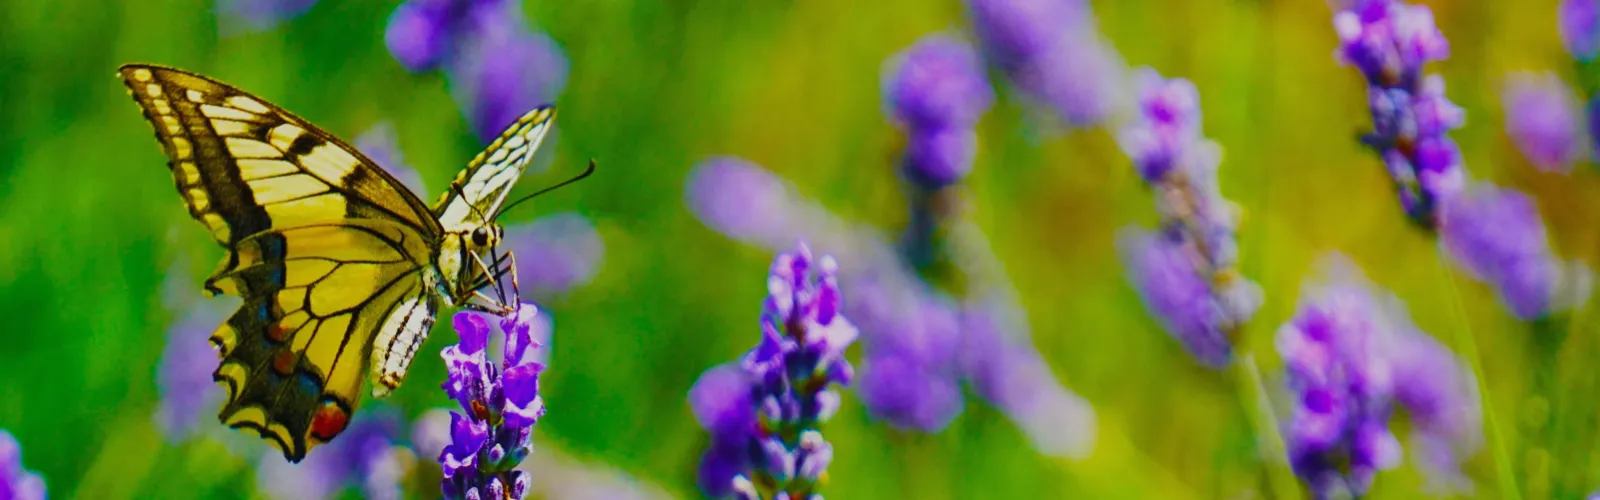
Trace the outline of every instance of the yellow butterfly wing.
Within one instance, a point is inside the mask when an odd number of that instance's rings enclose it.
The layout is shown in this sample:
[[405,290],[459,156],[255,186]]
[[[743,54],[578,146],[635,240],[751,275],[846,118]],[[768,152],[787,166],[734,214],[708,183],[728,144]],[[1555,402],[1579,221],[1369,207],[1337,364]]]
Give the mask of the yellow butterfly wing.
[[446,231],[466,232],[487,224],[498,213],[508,194],[526,169],[538,147],[554,123],[555,111],[552,106],[542,106],[526,113],[508,127],[461,171],[433,208],[433,213]]
[[433,321],[438,295],[423,278],[436,251],[442,228],[423,202],[353,147],[284,110],[227,84],[177,69],[148,65],[125,65],[118,73],[144,112],[166,152],[175,183],[190,212],[230,254],[205,285],[210,292],[242,296],[244,303],[210,338],[223,358],[213,377],[229,391],[219,418],[231,427],[253,429],[281,449],[288,460],[298,462],[313,447],[334,438],[345,428],[359,401],[361,386],[370,365],[378,393],[394,388]]

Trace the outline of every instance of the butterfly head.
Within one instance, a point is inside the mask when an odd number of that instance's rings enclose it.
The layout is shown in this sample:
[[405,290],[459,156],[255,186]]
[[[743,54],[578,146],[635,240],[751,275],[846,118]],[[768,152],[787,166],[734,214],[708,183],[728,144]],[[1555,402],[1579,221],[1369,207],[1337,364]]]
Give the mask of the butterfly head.
[[454,304],[492,312],[503,312],[512,308],[517,303],[511,259],[508,253],[501,251],[500,245],[504,237],[503,227],[490,221],[467,230],[449,233],[442,242],[438,263],[438,272],[444,278],[441,286],[443,294],[451,298]]

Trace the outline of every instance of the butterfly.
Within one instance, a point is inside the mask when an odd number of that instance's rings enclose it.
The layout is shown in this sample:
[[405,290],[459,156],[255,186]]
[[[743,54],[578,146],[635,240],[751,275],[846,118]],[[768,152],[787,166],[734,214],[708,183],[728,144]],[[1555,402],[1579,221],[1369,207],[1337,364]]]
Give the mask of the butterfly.
[[[209,338],[222,359],[212,378],[228,390],[218,418],[229,427],[253,430],[281,450],[289,462],[299,462],[315,446],[332,440],[346,428],[358,404],[363,381],[371,378],[374,397],[384,397],[401,384],[411,360],[424,341],[442,304],[505,314],[517,303],[505,301],[504,285],[508,272],[515,298],[514,256],[497,251],[503,229],[493,221],[555,119],[553,107],[540,107],[523,115],[469,163],[432,207],[354,147],[283,109],[230,85],[185,70],[146,64],[127,64],[117,74],[142,109],[166,155],[177,189],[191,214],[228,253],[204,286],[209,295],[232,294],[244,302]],[[492,284],[500,292],[498,300],[483,293]],[[593,173],[592,161],[588,170],[561,186]]]

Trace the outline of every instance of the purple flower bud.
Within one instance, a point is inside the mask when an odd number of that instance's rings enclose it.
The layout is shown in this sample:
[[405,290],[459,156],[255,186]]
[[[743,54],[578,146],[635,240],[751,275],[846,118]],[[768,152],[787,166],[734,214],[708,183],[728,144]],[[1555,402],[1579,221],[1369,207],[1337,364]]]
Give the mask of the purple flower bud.
[[385,43],[391,55],[409,71],[418,73],[431,70],[438,66],[445,53],[449,35],[446,2],[414,0],[400,4],[391,15],[385,33]]
[[982,63],[975,50],[965,43],[946,36],[934,35],[925,37],[912,46],[891,58],[885,65],[883,81],[884,100],[894,117],[913,133],[923,130],[966,130],[974,126],[981,115],[989,109],[994,99],[992,90],[984,74]]
[[1576,115],[1580,107],[1571,89],[1552,73],[1536,74],[1515,74],[1508,80],[1503,99],[1505,108],[1507,133],[1529,162],[1542,171],[1566,173],[1574,162],[1586,154],[1583,144],[1582,119]]
[[930,188],[936,188],[952,184],[959,181],[971,172],[976,155],[977,133],[969,128],[958,129],[928,129],[915,131],[910,135],[906,152],[902,162],[902,171],[913,183]]
[[1495,287],[1502,302],[1523,320],[1536,318],[1562,307],[1580,303],[1578,295],[1587,295],[1582,288],[1587,272],[1578,266],[1559,261],[1549,246],[1546,231],[1532,199],[1517,191],[1482,183],[1452,198],[1446,208],[1440,230],[1441,242],[1456,261],[1474,275]]
[[598,272],[605,254],[604,242],[593,224],[585,217],[576,213],[567,212],[544,216],[530,223],[510,225],[505,230],[504,247],[512,249],[517,255],[518,275],[523,291],[537,297],[551,297],[582,286],[590,282]]
[[1600,1],[1592,0],[1563,0],[1558,8],[1559,32],[1567,50],[1573,57],[1582,61],[1593,60],[1600,51]]
[[1210,279],[1193,266],[1198,258],[1194,248],[1155,233],[1127,230],[1118,238],[1132,281],[1147,307],[1157,318],[1165,330],[1181,343],[1195,358],[1207,366],[1222,367],[1232,359],[1232,347],[1226,332],[1240,321],[1229,316],[1213,291]]
[[13,435],[6,430],[0,429],[0,498],[20,500],[44,500],[46,496],[45,484],[41,476],[34,472],[24,469],[22,465],[20,445]]

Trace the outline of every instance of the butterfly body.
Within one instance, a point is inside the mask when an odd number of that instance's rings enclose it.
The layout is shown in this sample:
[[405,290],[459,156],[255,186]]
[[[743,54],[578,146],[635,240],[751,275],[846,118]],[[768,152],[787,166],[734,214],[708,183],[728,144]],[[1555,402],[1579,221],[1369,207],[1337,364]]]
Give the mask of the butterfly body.
[[253,429],[281,449],[289,461],[300,461],[310,449],[339,435],[354,414],[364,380],[373,381],[373,395],[381,397],[398,387],[442,306],[487,308],[482,291],[510,268],[495,252],[502,230],[492,221],[552,123],[555,111],[547,106],[529,112],[472,161],[435,205],[431,207],[355,148],[289,112],[234,87],[183,70],[130,63],[117,72],[153,127],[168,158],[175,184],[192,215],[229,254],[204,286],[210,293],[238,295],[245,303],[210,337],[223,359],[213,376],[229,393],[219,418],[231,427]]

